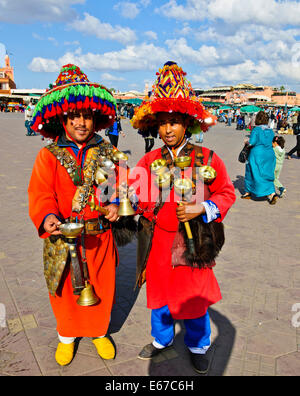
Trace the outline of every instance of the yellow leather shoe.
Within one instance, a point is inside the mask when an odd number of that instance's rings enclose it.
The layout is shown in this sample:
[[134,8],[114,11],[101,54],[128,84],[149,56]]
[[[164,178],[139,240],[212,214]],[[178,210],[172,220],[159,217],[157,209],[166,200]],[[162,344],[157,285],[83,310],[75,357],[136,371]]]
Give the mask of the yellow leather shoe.
[[106,360],[114,359],[115,357],[115,350],[114,346],[110,340],[106,337],[102,337],[104,338],[99,338],[93,339],[93,342],[95,346],[100,357]]
[[61,366],[65,366],[71,363],[72,360],[74,356],[74,351],[75,343],[67,344],[59,343],[56,351],[55,358],[57,363]]

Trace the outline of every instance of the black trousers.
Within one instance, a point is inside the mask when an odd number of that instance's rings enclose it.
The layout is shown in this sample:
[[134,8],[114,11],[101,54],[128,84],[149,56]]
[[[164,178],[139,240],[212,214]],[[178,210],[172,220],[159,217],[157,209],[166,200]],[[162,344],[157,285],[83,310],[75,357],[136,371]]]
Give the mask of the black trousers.
[[113,135],[109,134],[109,138],[112,145],[117,148],[118,144],[119,136],[117,135]]
[[151,151],[154,146],[155,142],[154,143],[154,138],[145,138],[145,153],[147,153]]
[[296,137],[297,139],[297,143],[295,147],[289,152],[288,151],[287,155],[290,156],[296,152],[297,152],[297,156],[300,157],[300,135],[299,133]]

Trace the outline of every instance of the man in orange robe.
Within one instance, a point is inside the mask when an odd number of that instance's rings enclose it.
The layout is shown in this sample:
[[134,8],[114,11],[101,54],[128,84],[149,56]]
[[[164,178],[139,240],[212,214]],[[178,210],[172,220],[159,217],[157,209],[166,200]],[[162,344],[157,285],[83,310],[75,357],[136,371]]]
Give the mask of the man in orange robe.
[[[115,350],[113,344],[106,335],[109,325],[111,312],[115,295],[115,269],[118,262],[118,255],[110,223],[118,222],[118,201],[115,182],[120,178],[120,168],[117,164],[112,166],[115,179],[111,184],[112,194],[108,202],[104,202],[102,185],[96,186],[95,177],[99,156],[94,155],[100,147],[101,153],[113,153],[113,147],[104,141],[95,131],[109,127],[114,121],[116,108],[114,99],[110,92],[100,85],[90,83],[78,67],[71,65],[65,65],[62,70],[54,87],[43,96],[37,106],[33,118],[33,127],[46,137],[51,137],[56,143],[42,149],[36,158],[29,186],[29,213],[40,237],[46,240],[61,238],[60,225],[73,219],[84,224],[84,236],[78,239],[76,248],[81,268],[84,261],[87,266],[89,280],[99,301],[95,306],[81,306],[77,304],[78,296],[74,294],[70,264],[66,263],[54,293],[50,293],[50,301],[57,323],[57,329],[60,341],[55,355],[57,363],[63,366],[71,363],[74,353],[74,342],[76,337],[94,337],[93,341],[100,356],[105,359],[115,358]],[[99,212],[104,205],[106,210],[105,216]],[[94,229],[91,234],[87,229],[87,224]]]

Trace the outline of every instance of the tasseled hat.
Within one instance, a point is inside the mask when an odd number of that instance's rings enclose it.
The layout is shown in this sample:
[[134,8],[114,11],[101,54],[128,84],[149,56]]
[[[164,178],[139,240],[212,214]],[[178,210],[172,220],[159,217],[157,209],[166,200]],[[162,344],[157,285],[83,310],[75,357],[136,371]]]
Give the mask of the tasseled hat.
[[216,118],[206,110],[196,96],[190,83],[185,79],[186,73],[174,62],[167,62],[164,66],[157,74],[158,77],[153,87],[153,90],[149,100],[144,101],[136,110],[132,120],[132,124],[135,129],[146,130],[154,125],[156,121],[156,114],[161,112],[178,113],[184,114],[192,118],[189,129],[189,133],[199,133],[202,129],[205,133],[209,127],[216,124]]
[[63,66],[57,79],[54,85],[51,84],[49,88],[36,105],[33,115],[33,122],[32,129],[46,137],[55,138],[63,132],[63,127],[60,121],[59,116],[67,114],[68,111],[87,109],[91,109],[94,113],[95,117],[95,132],[107,128],[113,125],[116,113],[116,101],[110,91],[103,86],[96,83],[91,83],[78,66],[70,64]]

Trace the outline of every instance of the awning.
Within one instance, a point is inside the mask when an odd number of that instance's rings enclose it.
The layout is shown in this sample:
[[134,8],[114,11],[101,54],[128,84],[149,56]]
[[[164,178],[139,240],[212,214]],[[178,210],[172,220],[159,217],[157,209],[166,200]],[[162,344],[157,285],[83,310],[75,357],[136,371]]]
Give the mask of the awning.
[[137,105],[142,105],[140,104],[144,101],[143,100],[138,98],[135,98],[131,99],[117,99],[117,103],[127,103]]

